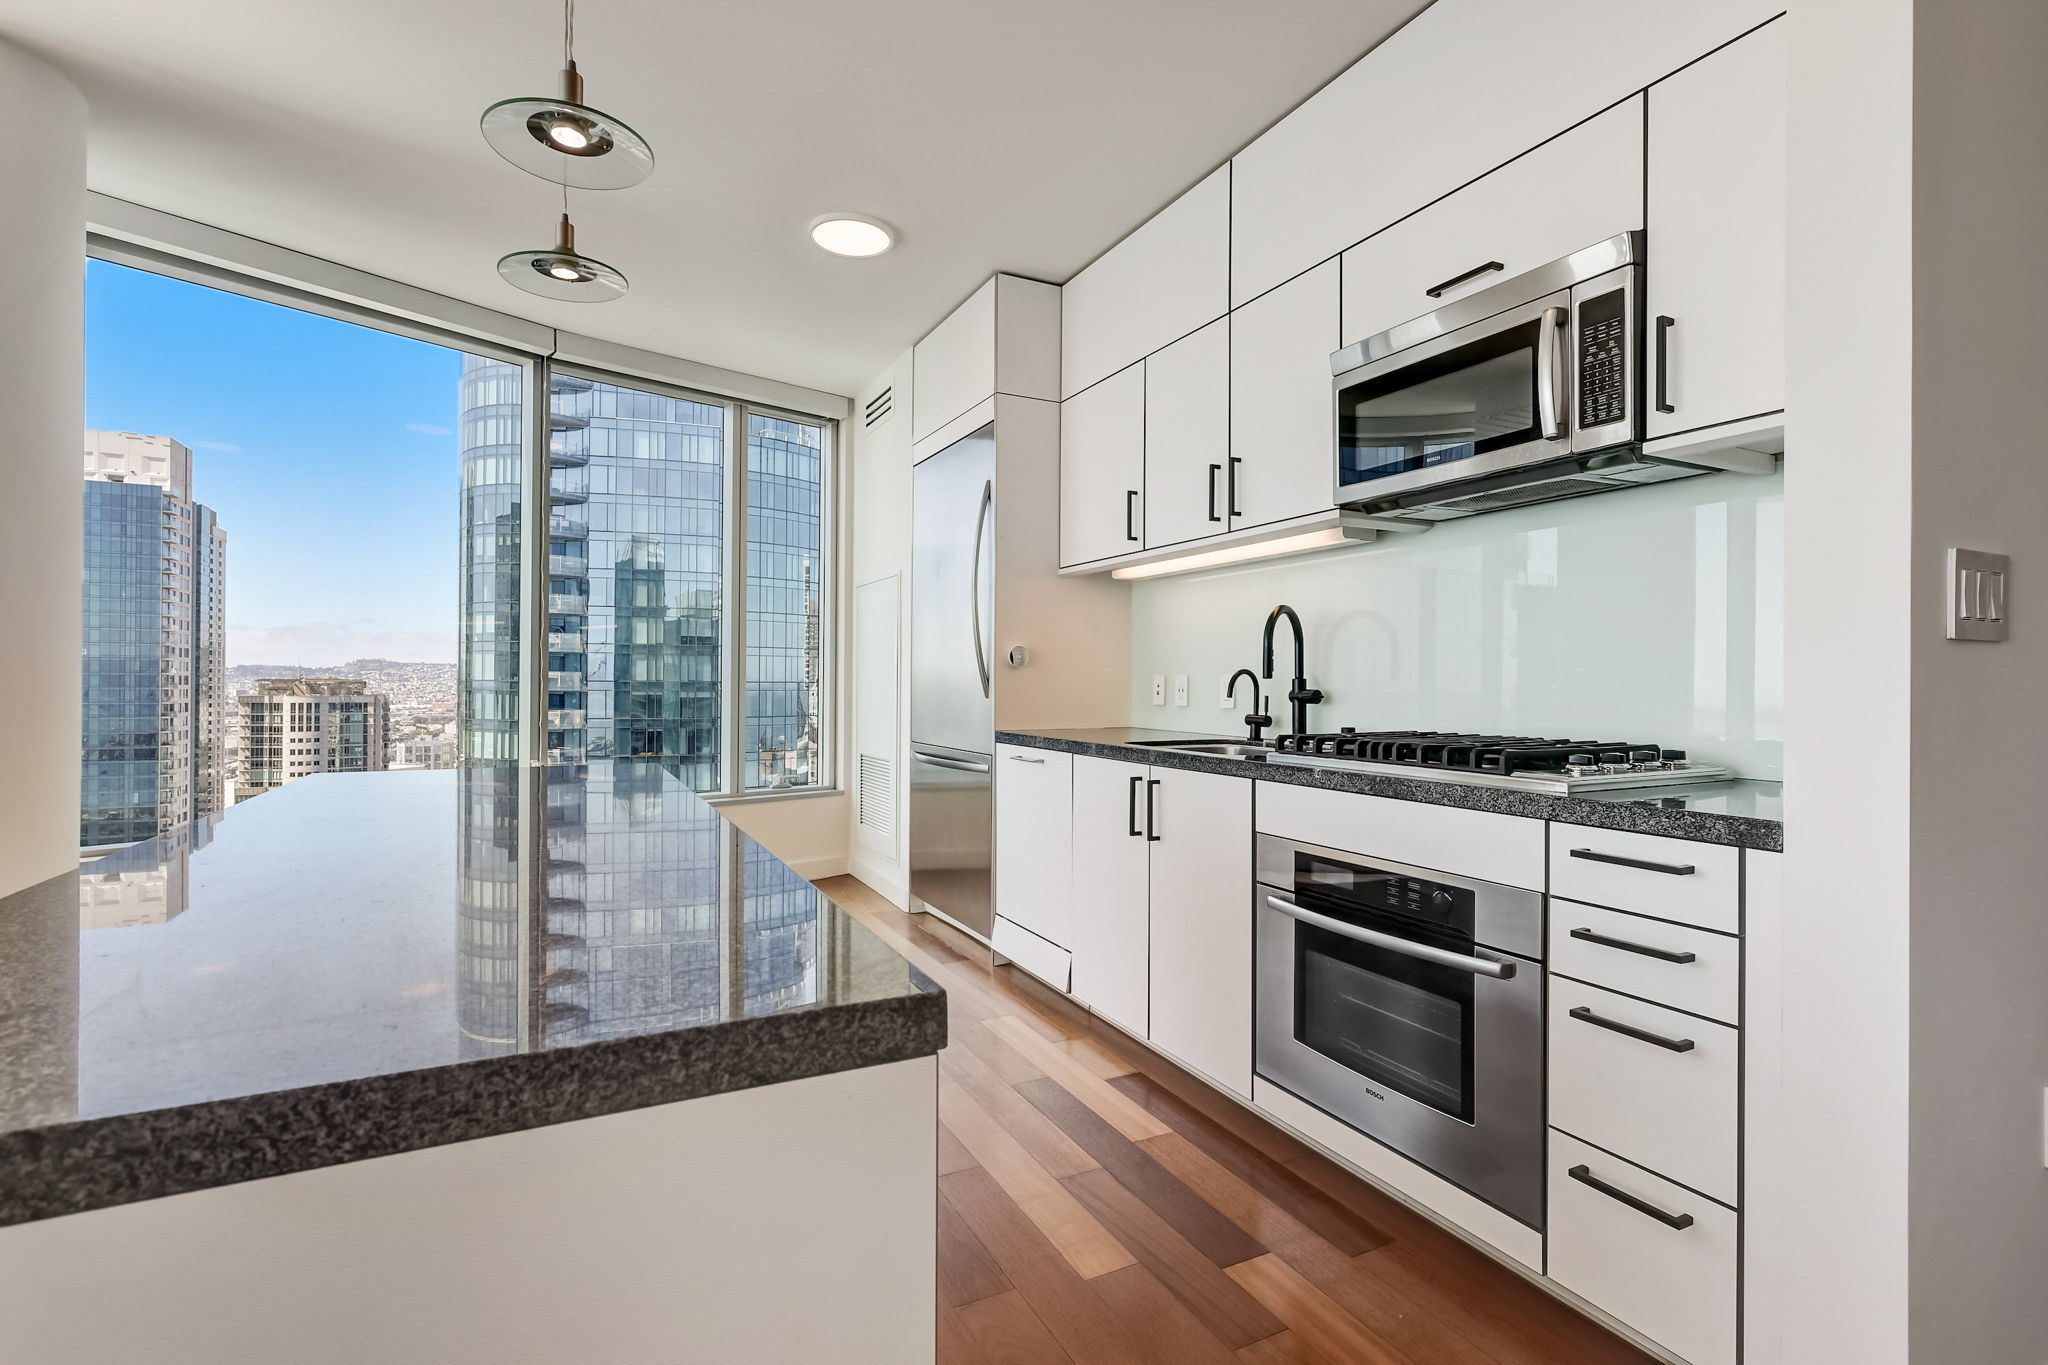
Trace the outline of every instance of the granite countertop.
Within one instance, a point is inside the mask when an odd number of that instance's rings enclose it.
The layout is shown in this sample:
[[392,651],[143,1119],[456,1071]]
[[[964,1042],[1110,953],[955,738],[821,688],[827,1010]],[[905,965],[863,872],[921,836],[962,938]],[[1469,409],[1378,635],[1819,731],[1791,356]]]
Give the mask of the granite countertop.
[[510,767],[314,776],[0,900],[0,1226],[936,1053],[946,1040],[944,994],[901,957],[656,764],[619,762],[572,769]]
[[1183,752],[1151,746],[1165,740],[1215,741],[1240,738],[1141,727],[997,732],[997,742],[1064,751],[1268,781],[1770,851],[1782,851],[1782,783],[1746,780],[1632,789],[1566,796],[1382,774],[1311,767]]

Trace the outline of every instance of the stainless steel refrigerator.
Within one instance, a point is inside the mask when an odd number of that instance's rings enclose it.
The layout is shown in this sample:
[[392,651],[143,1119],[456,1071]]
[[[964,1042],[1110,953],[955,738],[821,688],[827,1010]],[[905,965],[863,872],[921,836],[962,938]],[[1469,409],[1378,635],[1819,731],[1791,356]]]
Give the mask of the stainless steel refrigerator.
[[993,609],[995,438],[992,423],[913,466],[913,560],[911,582],[910,772],[910,891],[915,898],[984,939],[992,933],[994,915],[992,893]]

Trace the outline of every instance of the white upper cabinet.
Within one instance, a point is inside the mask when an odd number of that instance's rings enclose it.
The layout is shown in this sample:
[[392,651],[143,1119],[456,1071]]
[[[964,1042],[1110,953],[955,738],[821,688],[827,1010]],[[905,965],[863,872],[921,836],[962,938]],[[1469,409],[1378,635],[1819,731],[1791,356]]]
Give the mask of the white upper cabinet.
[[1061,292],[1055,285],[999,274],[991,278],[913,348],[912,440],[921,441],[1000,391],[1023,397],[1057,399]]
[[1343,343],[1347,345],[1597,242],[1643,225],[1643,100],[1638,96],[1605,112],[1343,253]]
[[1145,549],[1171,545],[1224,532],[1229,524],[1230,390],[1230,320],[1224,317],[1162,349],[1145,361],[1144,448]]
[[1144,545],[1145,407],[1146,365],[1135,364],[1060,404],[1060,563],[1064,567],[1136,552]]
[[1248,300],[1509,160],[1541,140],[1615,103],[1783,10],[1782,0],[1463,0],[1431,6],[1239,153],[1234,161],[1231,302]]
[[1652,439],[1784,409],[1786,23],[1780,21],[1735,43],[1650,89],[1649,125],[1647,308],[1652,315],[1647,434]]
[[1062,329],[1063,394],[1071,395],[1223,315],[1229,309],[1230,169],[1226,164],[1192,188],[1068,282],[1064,289]]
[[1330,260],[1236,310],[1230,317],[1230,456],[1235,464],[1233,529],[1253,527],[1327,510],[1332,503],[1333,461],[1331,353],[1339,348],[1339,265]]

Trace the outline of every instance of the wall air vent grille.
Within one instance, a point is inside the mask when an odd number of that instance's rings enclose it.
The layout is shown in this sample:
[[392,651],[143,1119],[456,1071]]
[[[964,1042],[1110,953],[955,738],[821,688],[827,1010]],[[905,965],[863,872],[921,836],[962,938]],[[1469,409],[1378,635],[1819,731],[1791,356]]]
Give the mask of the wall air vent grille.
[[863,428],[873,428],[886,422],[893,413],[893,385],[886,387],[865,403],[864,407]]
[[895,824],[893,762],[889,757],[863,753],[858,756],[858,825],[884,837],[893,836]]

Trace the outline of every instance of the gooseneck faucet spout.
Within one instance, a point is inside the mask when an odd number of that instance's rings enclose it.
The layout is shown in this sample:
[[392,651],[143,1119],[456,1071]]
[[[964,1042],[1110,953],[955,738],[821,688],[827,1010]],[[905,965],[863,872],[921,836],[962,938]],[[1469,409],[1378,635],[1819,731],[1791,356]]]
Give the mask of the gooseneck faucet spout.
[[1236,685],[1240,679],[1247,679],[1252,683],[1251,711],[1244,717],[1250,744],[1262,743],[1262,730],[1272,724],[1272,717],[1264,712],[1259,689],[1259,677],[1249,669],[1240,668],[1231,677],[1226,687],[1226,695],[1234,702]]
[[1291,733],[1297,736],[1308,732],[1307,707],[1324,701],[1323,691],[1308,686],[1305,674],[1305,642],[1300,617],[1290,605],[1282,604],[1275,607],[1266,619],[1263,635],[1263,677],[1269,680],[1274,677],[1274,636],[1276,626],[1283,617],[1290,623],[1293,635],[1293,674],[1287,698],[1291,706],[1290,715]]

